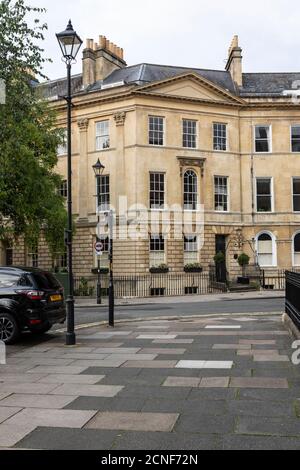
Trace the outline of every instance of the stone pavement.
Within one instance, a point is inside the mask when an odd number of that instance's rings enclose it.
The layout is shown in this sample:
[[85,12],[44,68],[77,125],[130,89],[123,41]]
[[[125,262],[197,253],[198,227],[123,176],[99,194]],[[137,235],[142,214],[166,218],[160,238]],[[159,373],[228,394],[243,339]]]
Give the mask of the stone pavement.
[[45,335],[44,341],[33,345],[25,342],[8,348],[8,365],[0,365],[0,448],[45,449],[95,449],[99,450],[122,449],[164,450],[207,449],[300,449],[300,367],[291,363],[291,340],[278,315],[252,316],[233,316],[229,317],[191,318],[120,323],[112,330],[105,326],[78,330],[76,347],[64,347],[64,336],[60,334]]

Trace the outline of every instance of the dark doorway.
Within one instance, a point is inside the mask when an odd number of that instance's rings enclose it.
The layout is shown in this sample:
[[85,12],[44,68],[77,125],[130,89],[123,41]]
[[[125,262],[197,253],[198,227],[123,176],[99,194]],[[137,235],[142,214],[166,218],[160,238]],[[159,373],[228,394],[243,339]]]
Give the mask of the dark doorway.
[[13,249],[9,247],[7,247],[5,251],[5,265],[7,266],[11,266],[13,263]]
[[215,246],[216,254],[221,253],[223,253],[224,257],[224,260],[220,262],[216,263],[216,278],[217,282],[226,282],[227,278],[226,261],[226,235],[216,235],[215,240]]

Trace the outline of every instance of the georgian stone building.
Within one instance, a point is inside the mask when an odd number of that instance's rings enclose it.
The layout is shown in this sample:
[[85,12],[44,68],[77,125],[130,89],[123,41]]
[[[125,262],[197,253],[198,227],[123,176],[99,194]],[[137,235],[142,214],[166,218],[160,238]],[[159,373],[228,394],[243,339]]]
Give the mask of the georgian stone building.
[[[98,44],[89,39],[83,52],[82,74],[72,77],[74,99],[72,130],[73,192],[73,209],[76,219],[76,234],[74,240],[74,270],[76,275],[89,275],[97,262],[93,249],[97,227],[96,198],[106,208],[113,205],[117,215],[120,211],[120,197],[126,196],[128,208],[137,203],[143,207],[140,211],[125,210],[116,219],[121,231],[129,226],[131,219],[141,212],[162,217],[165,208],[176,204],[194,216],[198,204],[204,205],[204,226],[202,232],[173,237],[168,235],[160,222],[152,233],[146,222],[146,237],[136,240],[124,237],[114,241],[114,270],[116,274],[145,274],[150,266],[166,263],[171,272],[182,272],[186,263],[199,262],[206,271],[217,250],[226,252],[226,268],[232,277],[240,272],[236,255],[246,252],[253,262],[268,270],[300,266],[300,106],[295,91],[300,83],[300,73],[243,73],[242,51],[235,36],[230,47],[225,70],[188,69],[184,67],[148,64],[126,66],[122,50],[100,35]],[[42,240],[38,252],[33,253],[20,243],[12,252],[10,247],[2,247],[2,262],[12,261],[18,264],[37,264],[48,269],[52,262]],[[58,126],[66,128],[66,103],[61,97],[66,93],[66,79],[59,79],[41,85],[43,92],[58,112]],[[67,170],[66,148],[62,146],[59,150],[58,171],[66,178]],[[98,158],[105,167],[103,175],[96,181],[92,167]],[[58,254],[57,261],[63,267],[65,260],[64,254]],[[65,183],[60,190],[65,197],[67,188]],[[100,263],[106,264],[105,252]],[[197,238],[203,236],[203,247]],[[107,241],[104,236],[104,249],[107,249]]]

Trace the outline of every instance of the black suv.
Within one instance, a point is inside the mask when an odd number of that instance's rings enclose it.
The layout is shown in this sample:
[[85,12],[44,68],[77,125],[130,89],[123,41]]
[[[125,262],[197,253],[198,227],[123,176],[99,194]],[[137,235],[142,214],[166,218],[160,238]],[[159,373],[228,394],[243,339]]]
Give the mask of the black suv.
[[33,333],[44,333],[50,329],[54,323],[63,323],[66,317],[66,313],[62,286],[53,274],[42,270],[33,268],[11,267],[0,267],[0,340],[7,344],[13,344],[24,330],[29,330]]

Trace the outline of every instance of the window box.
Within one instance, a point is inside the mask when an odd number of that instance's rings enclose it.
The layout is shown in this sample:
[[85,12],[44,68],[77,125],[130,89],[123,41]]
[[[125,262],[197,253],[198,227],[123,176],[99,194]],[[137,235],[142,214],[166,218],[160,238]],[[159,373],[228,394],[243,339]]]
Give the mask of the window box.
[[203,271],[203,267],[200,265],[196,263],[194,264],[188,264],[184,266],[184,270],[185,272],[200,273]]
[[158,273],[168,273],[169,271],[169,267],[165,265],[160,265],[162,266],[154,266],[150,267],[149,272],[153,274]]

